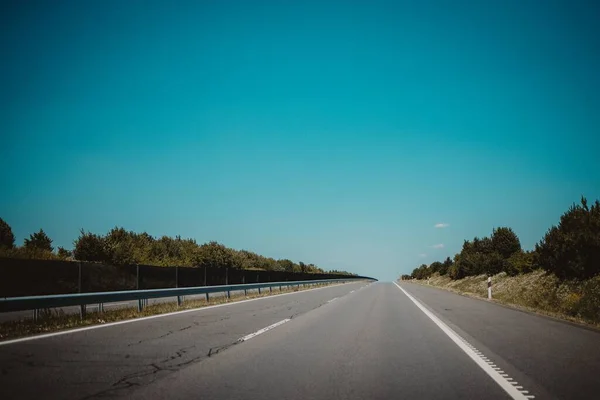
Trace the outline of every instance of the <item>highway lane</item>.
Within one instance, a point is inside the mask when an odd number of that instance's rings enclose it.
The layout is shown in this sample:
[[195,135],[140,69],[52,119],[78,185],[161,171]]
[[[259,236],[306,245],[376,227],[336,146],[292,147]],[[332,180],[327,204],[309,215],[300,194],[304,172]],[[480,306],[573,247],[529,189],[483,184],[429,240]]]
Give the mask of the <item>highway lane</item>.
[[473,299],[436,288],[401,282],[400,286],[418,299],[453,329],[488,357],[512,377],[536,394],[538,398],[585,399],[600,399],[600,331],[583,327],[546,317],[512,309],[484,300]]
[[338,299],[247,341],[232,347],[222,353],[174,373],[128,394],[128,399],[171,399],[220,398],[237,399],[250,398],[273,399],[386,399],[396,398],[419,399],[508,399],[508,395],[397,288],[392,283],[375,283],[366,288]]
[[[15,344],[0,346],[0,383],[6,398],[54,398],[75,399],[108,397],[137,399],[240,398],[385,399],[389,398],[502,399],[534,397],[538,399],[596,399],[599,392],[600,332],[529,314],[432,288],[401,283],[402,290],[392,283],[356,283],[319,289],[196,311]],[[280,324],[266,331],[262,328]]]
[[45,399],[81,399],[96,396],[100,397],[126,395],[129,390],[137,385],[143,385],[214,355],[234,344],[240,338],[283,319],[296,317],[322,306],[332,299],[343,296],[368,284],[367,281],[319,288],[216,306],[164,316],[152,317],[123,324],[116,324],[95,329],[4,345],[0,341],[0,384],[3,399],[39,399],[41,393]]

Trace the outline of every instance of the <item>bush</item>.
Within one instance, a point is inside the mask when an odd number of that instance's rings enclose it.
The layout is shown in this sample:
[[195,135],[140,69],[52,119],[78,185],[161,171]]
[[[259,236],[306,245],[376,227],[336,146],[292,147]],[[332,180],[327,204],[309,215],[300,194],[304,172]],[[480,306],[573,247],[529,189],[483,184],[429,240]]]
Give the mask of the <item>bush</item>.
[[595,204],[588,208],[586,198],[581,198],[581,205],[572,205],[568,211],[561,216],[558,226],[551,227],[544,237],[536,246],[537,257],[536,261],[540,267],[555,274],[562,279],[574,278],[583,279],[591,277],[600,273],[600,203],[597,199]]
[[14,248],[15,238],[11,228],[9,224],[5,222],[1,217],[0,220],[0,248],[10,249]]
[[520,251],[515,253],[507,260],[507,264],[505,272],[509,275],[514,276],[518,274],[528,273],[534,270],[534,252],[526,252]]
[[499,227],[501,228],[493,229],[491,240],[492,246],[494,251],[499,254],[502,259],[507,259],[515,253],[521,251],[521,246],[520,241],[515,232],[511,228],[503,227]]
[[104,238],[99,235],[93,234],[89,232],[85,232],[82,228],[80,235],[74,242],[74,247],[73,254],[76,260],[89,261],[104,262],[108,260],[108,257],[105,250]]
[[35,252],[36,251],[43,251],[52,252],[53,248],[51,244],[53,242],[41,228],[40,231],[30,235],[29,239],[26,238],[24,241],[24,247],[28,250]]

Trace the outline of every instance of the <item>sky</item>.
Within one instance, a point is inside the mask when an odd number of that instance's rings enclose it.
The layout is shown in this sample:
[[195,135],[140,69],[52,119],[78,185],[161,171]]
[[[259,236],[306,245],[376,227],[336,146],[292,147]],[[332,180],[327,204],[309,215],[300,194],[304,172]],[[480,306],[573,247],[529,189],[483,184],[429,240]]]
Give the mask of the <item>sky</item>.
[[103,234],[116,225],[138,232],[195,238],[199,243],[215,240],[234,248],[390,280],[414,268],[459,253],[464,239],[489,235],[494,227],[509,226],[518,234],[525,249],[531,249],[569,206],[583,195],[592,200],[600,198],[600,10],[599,2],[563,1],[340,1],[44,1],[3,1],[0,6],[0,189],[0,216],[12,226],[18,243],[42,227],[58,246],[71,248],[81,229]]

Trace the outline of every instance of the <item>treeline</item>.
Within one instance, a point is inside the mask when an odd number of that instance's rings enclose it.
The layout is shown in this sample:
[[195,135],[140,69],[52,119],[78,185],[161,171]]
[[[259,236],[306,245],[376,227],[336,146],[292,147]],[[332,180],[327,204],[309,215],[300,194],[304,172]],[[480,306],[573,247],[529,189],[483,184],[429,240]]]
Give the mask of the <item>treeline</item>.
[[0,217],[0,256],[11,258],[56,259],[100,262],[113,265],[131,265],[138,264],[160,266],[186,266],[232,268],[255,270],[278,271],[310,273],[325,273],[345,275],[357,275],[344,271],[333,270],[327,271],[311,263],[295,262],[288,259],[275,259],[263,256],[250,251],[232,249],[214,241],[199,245],[194,239],[182,239],[179,235],[174,238],[167,236],[156,238],[145,232],[139,233],[116,227],[103,236],[82,230],[74,243],[73,251],[58,247],[55,252],[52,241],[43,230],[32,234],[24,242],[22,246],[16,246],[11,227]]
[[586,198],[582,197],[581,204],[574,204],[561,217],[558,225],[552,226],[536,245],[533,251],[523,251],[519,238],[511,228],[505,227],[494,229],[490,237],[476,238],[470,241],[465,239],[461,252],[455,255],[453,259],[449,257],[442,262],[436,261],[429,265],[424,264],[414,269],[410,275],[402,275],[400,279],[425,279],[436,273],[447,275],[452,279],[459,279],[469,276],[485,274],[492,275],[502,272],[512,275],[530,272],[536,269],[543,269],[554,274],[561,279],[586,279],[600,274],[600,204],[598,200],[589,208]]

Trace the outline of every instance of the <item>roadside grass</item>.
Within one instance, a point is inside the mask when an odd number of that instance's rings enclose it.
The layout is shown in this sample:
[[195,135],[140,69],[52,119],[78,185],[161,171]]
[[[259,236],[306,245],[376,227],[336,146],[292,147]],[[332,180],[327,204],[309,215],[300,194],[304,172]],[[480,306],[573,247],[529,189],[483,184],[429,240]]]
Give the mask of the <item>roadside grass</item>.
[[[530,273],[513,276],[509,276],[505,273],[501,273],[492,277],[492,293],[493,301],[517,308],[600,328],[600,276],[581,281],[561,281],[554,274],[549,274],[542,270],[537,270]],[[436,273],[429,279],[429,285],[438,287],[461,294],[479,298],[487,298],[487,275],[473,276],[454,281],[446,276],[440,276]],[[423,285],[428,285],[427,280],[414,280],[412,281]]]
[[[24,319],[0,323],[0,341],[12,339],[39,334],[42,334],[119,321],[127,320],[185,310],[201,308],[208,306],[235,302],[243,300],[265,297],[278,294],[302,291],[318,287],[312,285],[307,287],[291,287],[280,290],[274,286],[272,292],[266,290],[259,294],[257,290],[248,291],[247,295],[233,295],[228,299],[225,295],[219,296],[213,295],[207,303],[206,298],[185,300],[180,307],[175,301],[155,304],[147,304],[140,313],[136,307],[112,309],[106,309],[102,312],[88,310],[83,319],[77,314],[67,314],[59,309],[51,309],[41,310],[37,323],[32,319]],[[329,287],[334,284],[324,284]]]

